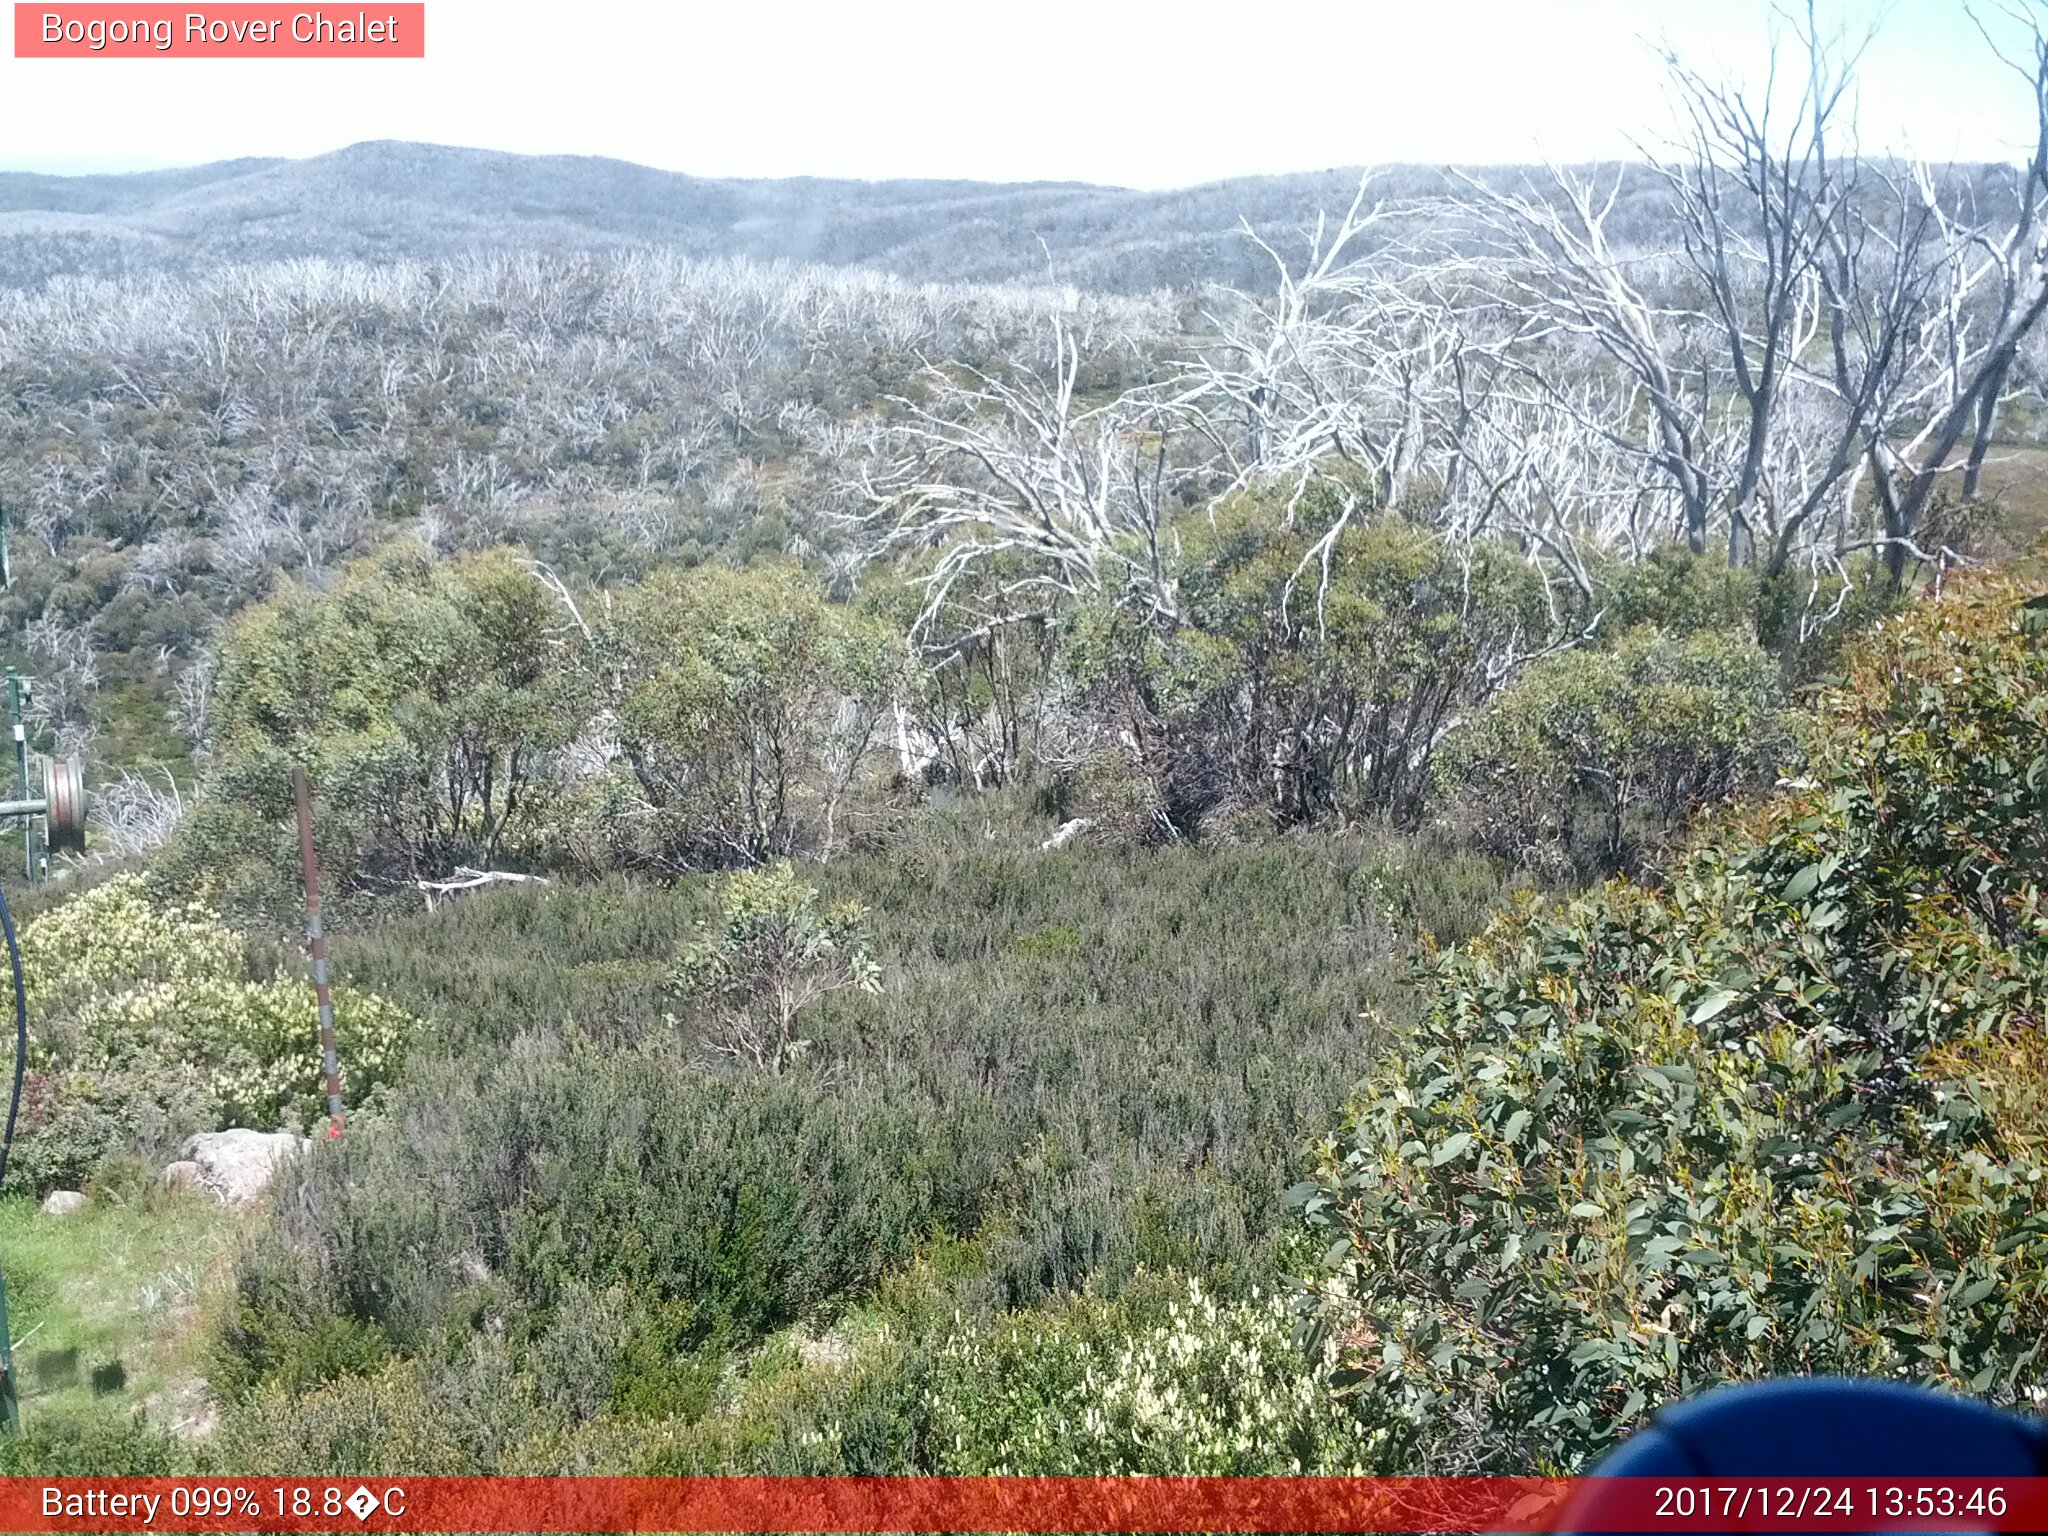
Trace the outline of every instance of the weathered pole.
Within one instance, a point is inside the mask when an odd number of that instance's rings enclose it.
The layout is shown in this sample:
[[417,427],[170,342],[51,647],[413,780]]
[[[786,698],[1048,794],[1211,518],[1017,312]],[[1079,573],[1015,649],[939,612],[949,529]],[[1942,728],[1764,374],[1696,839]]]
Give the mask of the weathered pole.
[[321,918],[316,859],[306,776],[302,765],[294,765],[292,779],[308,913],[308,933],[330,1119],[329,1138],[339,1138],[343,1127],[343,1110],[325,937]]

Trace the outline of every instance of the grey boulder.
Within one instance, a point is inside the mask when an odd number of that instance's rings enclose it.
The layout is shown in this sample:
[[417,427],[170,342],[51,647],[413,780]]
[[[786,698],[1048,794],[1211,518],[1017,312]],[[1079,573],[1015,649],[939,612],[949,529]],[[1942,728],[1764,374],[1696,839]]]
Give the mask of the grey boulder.
[[[246,1206],[258,1200],[269,1186],[281,1165],[305,1145],[301,1138],[288,1132],[262,1132],[241,1128],[199,1134],[186,1141],[180,1159],[198,1166],[192,1182],[227,1206]],[[166,1168],[166,1183],[171,1181],[170,1169]]]

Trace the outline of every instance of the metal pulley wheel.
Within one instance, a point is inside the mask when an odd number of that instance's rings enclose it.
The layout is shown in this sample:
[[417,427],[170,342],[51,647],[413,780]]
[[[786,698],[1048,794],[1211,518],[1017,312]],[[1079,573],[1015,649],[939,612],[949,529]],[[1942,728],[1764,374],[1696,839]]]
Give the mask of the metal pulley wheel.
[[47,755],[39,755],[46,805],[47,842],[51,851],[83,852],[85,845],[87,799],[81,765],[76,757],[59,760]]

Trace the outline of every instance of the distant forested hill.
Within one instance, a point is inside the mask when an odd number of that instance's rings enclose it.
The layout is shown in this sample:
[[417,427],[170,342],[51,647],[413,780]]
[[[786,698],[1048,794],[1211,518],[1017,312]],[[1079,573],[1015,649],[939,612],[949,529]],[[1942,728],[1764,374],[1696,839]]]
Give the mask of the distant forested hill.
[[[190,274],[225,265],[310,257],[362,260],[432,259],[476,251],[583,251],[652,246],[687,255],[873,267],[916,280],[996,282],[1020,279],[1123,292],[1224,283],[1262,288],[1271,280],[1270,262],[1243,234],[1244,224],[1295,250],[1319,213],[1340,214],[1358,187],[1359,168],[1242,178],[1159,192],[1071,183],[705,179],[600,157],[527,155],[385,140],[302,160],[243,159],[165,171],[82,177],[0,172],[0,286],[34,286],[55,275],[115,276],[162,270]],[[1634,169],[1606,224],[1621,243],[1658,243],[1674,234],[1668,186],[1648,168]],[[1397,202],[1459,191],[1457,170],[1401,165],[1379,170],[1373,196]],[[1960,201],[2002,203],[2010,174],[1991,167],[1957,167],[1939,175]],[[1522,184],[1525,167],[1474,167],[1469,174],[1500,188]],[[1586,166],[1578,170],[1603,180],[1618,168]],[[1378,238],[1399,238],[1399,225],[1385,225]]]
[[[873,266],[916,279],[985,281],[1047,278],[1103,291],[1265,280],[1264,257],[1241,235],[1241,218],[1273,236],[1292,238],[1325,209],[1341,210],[1357,186],[1357,169],[1240,179],[1155,193],[1073,183],[998,184],[960,181],[714,180],[595,157],[530,156],[412,143],[375,141],[305,160],[246,159],[172,171],[90,176],[0,173],[0,285],[32,285],[58,274],[113,275],[160,269],[188,272],[225,264],[312,256],[356,259],[433,258],[481,248],[583,250],[654,244],[688,254]],[[1387,196],[1410,197],[1448,189],[1448,172],[1403,167],[1384,174]],[[1657,197],[1646,177],[1640,195]]]

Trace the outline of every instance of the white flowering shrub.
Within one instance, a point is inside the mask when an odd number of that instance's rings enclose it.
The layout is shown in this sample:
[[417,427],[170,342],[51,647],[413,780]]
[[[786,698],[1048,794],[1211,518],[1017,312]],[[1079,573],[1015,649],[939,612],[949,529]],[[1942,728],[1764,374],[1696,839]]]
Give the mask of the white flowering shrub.
[[[141,877],[124,874],[27,924],[21,939],[30,1010],[32,1089],[27,1096],[22,1175],[30,1184],[76,1180],[109,1152],[128,1146],[153,1153],[197,1130],[313,1122],[325,1107],[315,996],[305,978],[250,978],[241,937],[204,906],[154,901]],[[418,1028],[417,1021],[381,997],[336,989],[336,1033],[344,1064],[344,1087],[352,1103],[393,1076]]]
[[20,939],[32,1022],[67,1013],[90,1000],[123,992],[142,982],[154,981],[173,988],[201,979],[243,974],[241,939],[203,906],[152,903],[141,876],[127,873],[110,880],[27,924]]
[[[261,981],[208,976],[173,984],[145,984],[88,999],[75,1017],[88,1060],[147,1053],[165,1061],[189,1061],[206,1069],[210,1086],[220,1099],[222,1124],[274,1129],[288,1114],[303,1123],[324,1113],[325,1096],[315,1003],[308,983],[283,977]],[[350,1098],[391,1077],[415,1026],[409,1015],[379,997],[336,989],[336,1042],[346,1041],[346,1082]]]
[[1141,1286],[1116,1303],[1085,1300],[953,1334],[938,1354],[931,1437],[947,1471],[967,1475],[1218,1475],[1371,1474],[1381,1471],[1387,1432],[1327,1384],[1335,1354],[1312,1360],[1295,1338],[1293,1305],[1284,1293],[1254,1291],[1242,1299],[1218,1300],[1193,1279]]

